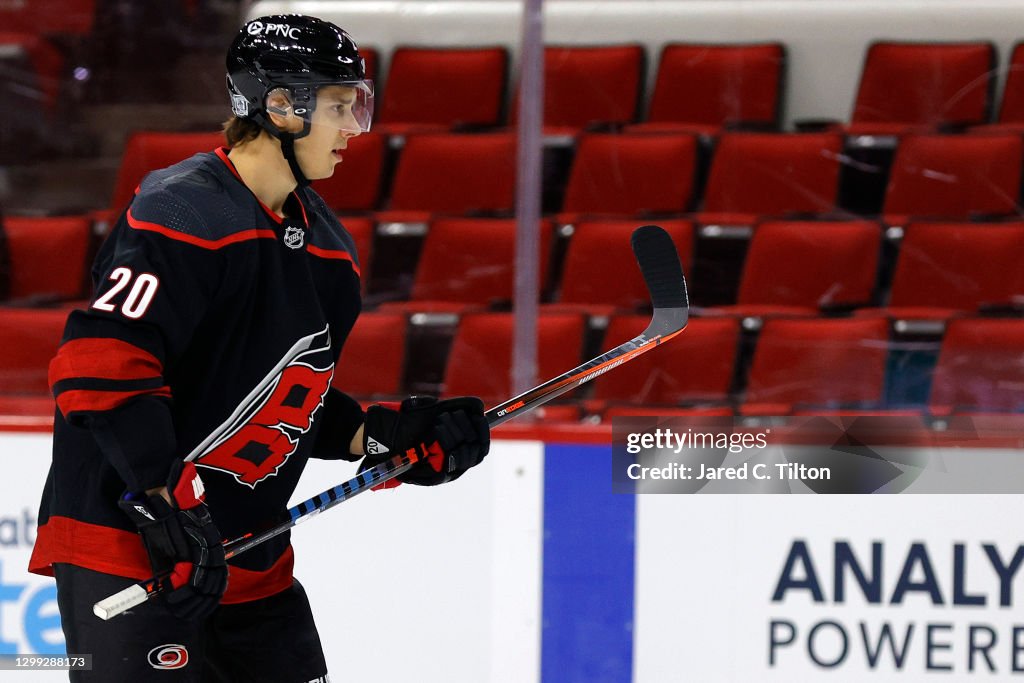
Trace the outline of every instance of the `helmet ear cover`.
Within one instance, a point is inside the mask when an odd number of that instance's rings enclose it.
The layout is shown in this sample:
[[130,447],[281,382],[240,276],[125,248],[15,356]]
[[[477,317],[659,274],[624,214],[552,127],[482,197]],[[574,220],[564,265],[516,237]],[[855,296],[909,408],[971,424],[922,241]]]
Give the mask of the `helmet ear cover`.
[[[294,140],[309,135],[311,128],[311,113],[315,110],[316,102],[315,90],[308,86],[295,87],[286,85],[277,85],[268,91],[264,99],[263,111],[283,116],[295,115],[303,122],[303,131],[292,134]],[[272,136],[280,138],[282,131],[270,120],[268,116],[264,115],[265,124],[261,124]],[[270,103],[272,97],[280,93],[290,102],[286,107],[279,107]]]

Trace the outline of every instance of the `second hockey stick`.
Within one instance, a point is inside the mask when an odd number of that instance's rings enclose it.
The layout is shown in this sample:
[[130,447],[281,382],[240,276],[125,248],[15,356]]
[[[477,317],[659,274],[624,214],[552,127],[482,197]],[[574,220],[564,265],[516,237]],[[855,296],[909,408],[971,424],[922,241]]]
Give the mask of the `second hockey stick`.
[[[485,416],[492,428],[514,417],[525,413],[581,385],[630,360],[681,333],[687,324],[689,309],[685,281],[677,252],[670,236],[660,226],[648,225],[637,229],[632,236],[632,248],[652,300],[653,314],[650,323],[638,336],[575,368],[535,387],[486,411]],[[420,450],[413,448],[357,475],[353,478],[294,506],[287,510],[288,519],[260,533],[247,535],[225,542],[225,554],[228,559],[282,533],[320,513],[400,475],[421,460]],[[92,611],[105,621],[145,601],[160,592],[160,580],[154,577],[131,586],[95,604]]]

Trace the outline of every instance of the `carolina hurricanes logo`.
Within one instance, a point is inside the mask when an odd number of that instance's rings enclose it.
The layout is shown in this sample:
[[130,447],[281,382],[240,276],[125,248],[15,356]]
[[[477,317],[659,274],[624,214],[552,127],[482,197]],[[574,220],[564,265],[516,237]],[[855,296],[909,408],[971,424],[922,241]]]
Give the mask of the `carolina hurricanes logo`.
[[160,670],[178,669],[186,666],[188,662],[188,654],[187,650],[183,645],[177,644],[164,644],[156,647],[149,651],[147,658],[150,665],[154,668]]
[[[277,365],[238,406],[229,418],[212,433],[187,457],[197,465],[232,474],[238,482],[253,488],[264,479],[274,476],[296,449],[300,435],[308,431],[329,388],[333,373],[333,364],[330,360],[330,331],[326,328],[320,332],[300,339],[285,355]],[[316,365],[316,358],[320,359],[321,368]]]

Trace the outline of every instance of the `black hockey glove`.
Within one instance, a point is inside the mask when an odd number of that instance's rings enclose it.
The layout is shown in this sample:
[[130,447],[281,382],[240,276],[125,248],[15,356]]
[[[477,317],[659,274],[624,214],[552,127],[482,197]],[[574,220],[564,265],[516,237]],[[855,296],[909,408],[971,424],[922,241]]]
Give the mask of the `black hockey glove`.
[[206,617],[217,607],[227,585],[228,573],[221,536],[211,518],[203,497],[203,486],[194,464],[177,460],[171,469],[167,485],[172,502],[168,503],[161,495],[127,494],[119,503],[120,507],[135,523],[146,547],[155,576],[160,580],[163,598],[170,611],[180,618],[196,620]]
[[480,463],[488,453],[490,444],[490,433],[482,402],[476,397],[461,397],[439,401],[430,397],[411,397],[399,404],[390,403],[374,404],[368,408],[364,425],[363,445],[366,455],[358,471],[373,467],[402,452],[416,447],[424,458],[406,472],[384,484],[383,488],[397,486],[399,482],[428,486],[454,481],[466,471]]

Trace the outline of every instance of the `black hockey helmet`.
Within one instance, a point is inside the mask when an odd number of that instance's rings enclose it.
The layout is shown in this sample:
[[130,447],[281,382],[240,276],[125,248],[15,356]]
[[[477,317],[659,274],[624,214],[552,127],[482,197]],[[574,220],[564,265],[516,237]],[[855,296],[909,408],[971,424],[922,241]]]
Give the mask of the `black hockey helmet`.
[[[373,110],[373,83],[365,78],[365,63],[350,35],[334,24],[314,17],[294,14],[265,16],[247,22],[239,31],[227,53],[227,84],[233,112],[237,116],[254,120],[272,135],[279,138],[294,173],[298,168],[290,149],[294,139],[308,135],[316,105],[316,92],[321,87],[331,85],[349,86],[355,89],[356,97],[350,121],[354,132],[366,132],[370,128]],[[304,121],[303,132],[294,134],[283,133],[267,118],[269,94],[284,91],[291,109],[273,109],[278,114],[293,113]],[[299,171],[295,178],[302,184],[308,183]]]

